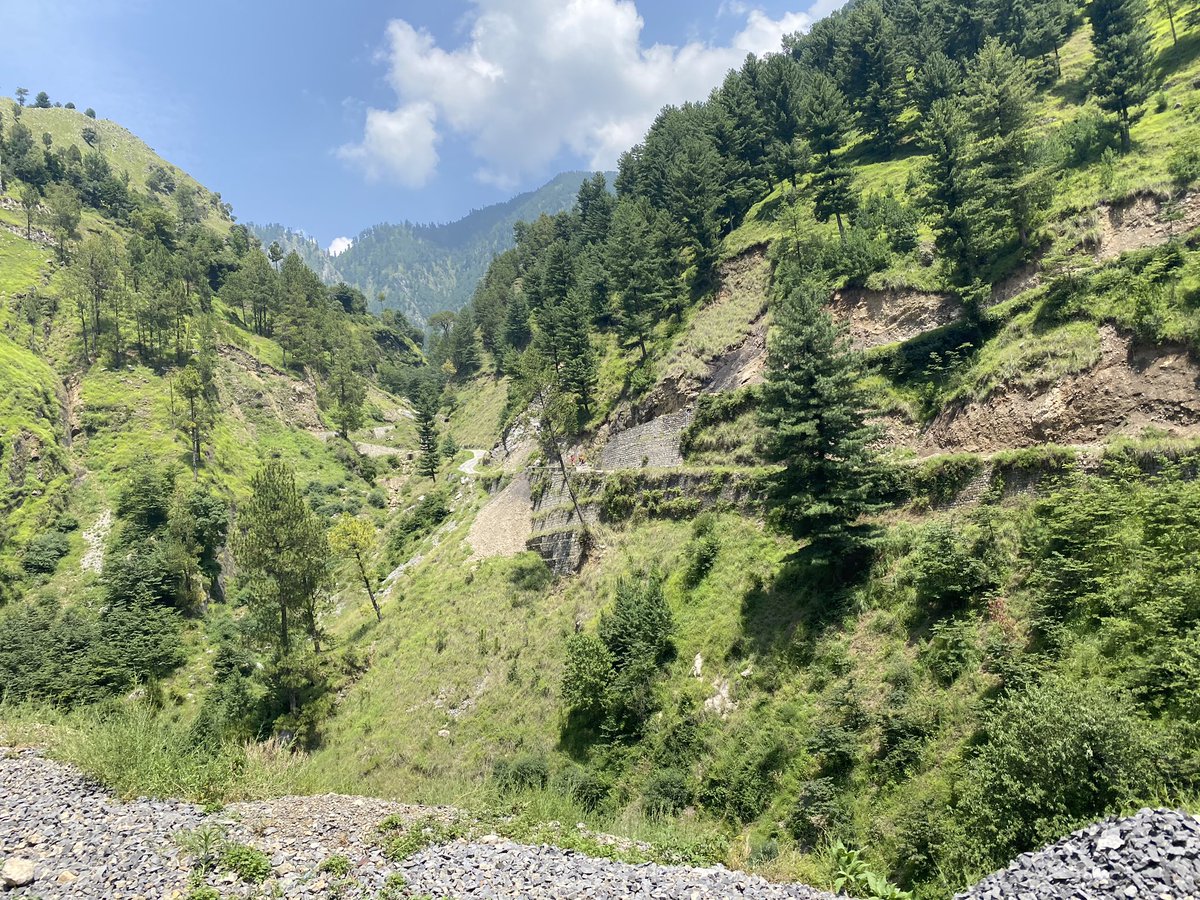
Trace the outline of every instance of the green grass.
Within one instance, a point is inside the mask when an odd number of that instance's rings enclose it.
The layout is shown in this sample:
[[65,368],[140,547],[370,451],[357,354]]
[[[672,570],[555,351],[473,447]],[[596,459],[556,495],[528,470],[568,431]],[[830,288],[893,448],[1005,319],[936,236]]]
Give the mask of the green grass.
[[43,275],[49,269],[53,255],[52,249],[24,239],[4,229],[0,229],[0,323],[11,314],[9,307],[14,295],[28,291],[32,286],[41,289]]

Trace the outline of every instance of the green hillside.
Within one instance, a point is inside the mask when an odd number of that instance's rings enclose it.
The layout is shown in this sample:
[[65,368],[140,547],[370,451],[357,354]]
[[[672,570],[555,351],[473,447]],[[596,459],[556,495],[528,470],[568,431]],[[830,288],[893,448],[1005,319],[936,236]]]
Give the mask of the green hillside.
[[[439,230],[377,229],[336,260],[341,286],[325,287],[296,253],[272,266],[241,228],[182,224],[160,195],[84,210],[78,238],[25,230],[20,205],[6,204],[0,237],[4,435],[4,606],[0,610],[1,735],[36,739],[128,794],[181,794],[207,802],[286,791],[362,793],[459,806],[535,841],[573,842],[572,823],[646,841],[649,858],[728,865],[834,890],[849,847],[862,852],[856,890],[878,897],[946,898],[1011,859],[1103,816],[1153,805],[1200,809],[1200,481],[1200,154],[1200,30],[1180,11],[1123,0],[1018,3],[853,4],[728,75],[704,103],[665,108],[614,178],[559,185],[574,199]],[[426,342],[403,315],[365,312],[376,290],[415,299],[414,281],[470,303],[431,320]],[[92,316],[86,274],[102,268],[104,236],[113,234],[125,293]],[[429,264],[399,272],[366,265],[412,252]],[[64,178],[43,184],[48,207],[61,205]],[[529,215],[507,247],[508,215]]]
[[330,284],[343,280],[362,290],[373,302],[382,291],[385,305],[422,323],[439,310],[455,311],[467,304],[494,255],[513,246],[513,225],[570,208],[580,184],[591,173],[567,172],[557,176],[539,189],[518,195],[508,201],[476,210],[459,220],[441,225],[381,224],[362,231],[347,250],[335,258],[321,250],[315,242],[280,225],[250,226],[265,246],[276,240],[287,249],[294,249]]

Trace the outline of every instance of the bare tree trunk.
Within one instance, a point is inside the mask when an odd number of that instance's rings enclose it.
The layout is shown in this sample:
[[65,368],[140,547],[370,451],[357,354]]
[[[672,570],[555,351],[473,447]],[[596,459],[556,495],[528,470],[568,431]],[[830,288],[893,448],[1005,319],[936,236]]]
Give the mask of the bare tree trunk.
[[374,592],[371,586],[361,555],[356,551],[355,556],[363,583],[368,595],[369,599],[378,621],[381,622],[382,618],[381,610]]

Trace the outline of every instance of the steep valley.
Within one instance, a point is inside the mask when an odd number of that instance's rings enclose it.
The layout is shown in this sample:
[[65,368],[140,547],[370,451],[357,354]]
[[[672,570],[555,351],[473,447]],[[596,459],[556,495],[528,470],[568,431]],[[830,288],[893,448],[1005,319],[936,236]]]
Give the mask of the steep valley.
[[[13,896],[329,897],[592,896],[812,897],[1195,896],[1200,845],[1200,590],[1200,65],[1191,24],[1156,7],[1140,19],[1155,83],[1125,119],[1100,101],[1092,13],[1071,6],[1053,49],[1021,50],[1005,32],[942,38],[943,85],[902,13],[870,0],[812,26],[782,53],[748,61],[703,103],[665,109],[614,181],[574,179],[573,196],[457,264],[481,275],[437,316],[426,291],[403,314],[372,310],[378,283],[315,270],[296,252],[273,259],[219,200],[118,126],[66,109],[26,109],[17,120],[52,137],[16,146],[6,101],[0,241],[0,861],[36,859],[39,879]],[[873,81],[839,73],[837,59],[868,51],[867,32],[904,43],[895,110],[865,102]],[[114,886],[92,847],[105,847],[148,884]],[[1000,96],[1016,125],[994,135],[982,110]],[[1031,171],[991,178],[1015,157]]]

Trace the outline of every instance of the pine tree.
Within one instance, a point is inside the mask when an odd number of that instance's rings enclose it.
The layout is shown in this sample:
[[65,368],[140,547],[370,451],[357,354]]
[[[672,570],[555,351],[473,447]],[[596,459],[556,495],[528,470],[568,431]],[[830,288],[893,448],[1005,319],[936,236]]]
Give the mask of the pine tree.
[[859,518],[880,508],[880,464],[869,447],[877,431],[866,424],[866,404],[858,383],[857,360],[847,347],[843,333],[822,306],[828,291],[825,286],[808,283],[797,286],[777,307],[759,416],[767,432],[765,450],[769,460],[785,465],[770,486],[772,516],[776,524],[797,539],[809,538],[815,542],[836,542],[853,535]]
[[921,132],[921,141],[928,153],[928,158],[922,169],[922,175],[927,187],[923,203],[934,222],[935,245],[942,257],[970,278],[975,268],[975,246],[969,204],[975,194],[972,171],[969,156],[971,137],[967,116],[958,99],[939,99],[933,103]]
[[962,90],[964,77],[962,64],[938,50],[934,50],[925,57],[915,76],[912,89],[913,97],[917,107],[923,116],[927,116],[936,100],[951,98]]
[[647,355],[646,342],[655,323],[664,311],[671,293],[661,249],[661,234],[656,213],[645,200],[621,201],[616,207],[608,244],[608,267],[610,279],[616,292],[616,317],[621,335],[627,341],[633,341],[639,346],[643,361]]
[[352,431],[362,426],[363,420],[363,405],[366,400],[366,382],[355,369],[348,348],[335,353],[334,361],[329,381],[330,390],[336,405],[334,414],[341,437],[348,440]]
[[189,364],[181,370],[175,380],[175,387],[187,406],[185,428],[191,448],[191,462],[194,477],[198,477],[198,472],[201,456],[201,444],[202,436],[211,419],[211,412],[206,401],[204,385],[199,372],[194,365]]
[[1153,84],[1151,37],[1146,21],[1147,11],[1145,0],[1094,0],[1088,7],[1095,58],[1091,72],[1093,90],[1101,107],[1117,115],[1124,153],[1131,147],[1130,130],[1131,113],[1148,98]]
[[864,128],[889,144],[894,141],[896,123],[904,108],[905,65],[895,26],[878,0],[868,0],[853,7],[849,17],[848,72],[847,92],[854,97]]
[[819,220],[826,221],[831,217],[836,218],[840,234],[845,235],[843,216],[854,211],[857,199],[852,187],[852,171],[834,155],[842,148],[848,134],[851,114],[844,96],[831,79],[817,72],[808,79],[804,98],[801,104],[801,120],[813,152],[816,156],[813,175],[815,212]]
[[419,454],[417,468],[418,474],[428,477],[435,477],[439,468],[440,454],[436,421],[437,402],[428,397],[419,397],[415,405],[418,435]]
[[1068,0],[1016,0],[1014,7],[1015,27],[1009,43],[1017,47],[1024,57],[1032,59],[1053,55],[1056,76],[1061,76],[1060,48],[1066,37],[1072,13]]
[[[286,463],[274,461],[266,464],[251,480],[251,499],[240,509],[234,543],[235,555],[250,584],[252,613],[273,637],[279,658],[287,657],[291,653],[293,622],[298,617],[318,650],[320,635],[317,611],[330,580],[328,539],[323,527],[296,487],[294,471]],[[293,688],[293,707],[296,695]]]
[[984,183],[985,195],[977,216],[984,217],[997,210],[1006,210],[1012,228],[1023,246],[1028,246],[1030,233],[1050,199],[1049,182],[1036,164],[1030,128],[1033,116],[1032,103],[1034,89],[1025,64],[1011,49],[995,38],[990,38],[969,68],[967,81],[970,86],[967,102],[974,136],[974,167]]

